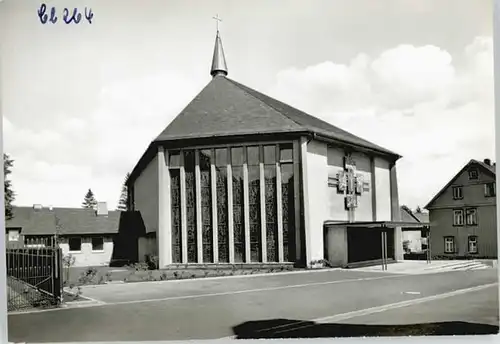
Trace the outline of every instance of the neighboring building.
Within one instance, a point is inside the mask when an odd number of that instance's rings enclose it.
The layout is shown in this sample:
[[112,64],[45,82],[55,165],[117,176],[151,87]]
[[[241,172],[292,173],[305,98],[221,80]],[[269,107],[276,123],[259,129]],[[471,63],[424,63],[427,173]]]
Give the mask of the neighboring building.
[[402,245],[396,169],[396,162],[400,156],[228,78],[228,73],[220,36],[217,32],[211,72],[212,80],[163,131],[149,146],[133,170],[127,183],[131,208],[141,213],[147,234],[139,239],[139,260],[149,254],[158,255],[160,267],[182,263],[292,263],[310,266],[312,261],[326,259],[336,265],[382,258],[381,231],[387,232],[389,258],[402,259]]
[[470,257],[485,258],[497,258],[496,189],[496,164],[492,164],[488,158],[483,161],[470,160],[458,173],[429,203],[426,207],[429,211],[431,227],[431,252],[433,256],[442,256],[458,258]]
[[56,236],[64,255],[70,254],[75,257],[75,266],[97,266],[109,264],[113,253],[113,240],[118,233],[120,216],[120,211],[108,211],[105,202],[98,202],[97,210],[78,208],[48,208],[37,205],[30,207],[14,207],[13,211],[14,215],[13,219],[6,221],[7,236],[6,241],[8,247],[18,247],[19,245],[38,246],[52,243]]
[[422,212],[414,212],[406,206],[401,206],[401,221],[408,223],[414,223],[415,225],[411,227],[402,227],[403,243],[407,242],[407,253],[421,253],[427,249],[427,237],[429,222],[429,214]]

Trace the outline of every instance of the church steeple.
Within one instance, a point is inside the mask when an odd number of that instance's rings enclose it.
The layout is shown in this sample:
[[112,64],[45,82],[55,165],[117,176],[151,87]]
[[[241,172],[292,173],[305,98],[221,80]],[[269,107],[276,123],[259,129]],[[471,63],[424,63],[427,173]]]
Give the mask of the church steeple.
[[221,40],[220,35],[218,28],[218,21],[221,21],[218,16],[213,18],[217,20],[217,31],[214,51],[211,70],[210,73],[214,78],[216,75],[220,75],[227,76],[228,72],[227,66]]

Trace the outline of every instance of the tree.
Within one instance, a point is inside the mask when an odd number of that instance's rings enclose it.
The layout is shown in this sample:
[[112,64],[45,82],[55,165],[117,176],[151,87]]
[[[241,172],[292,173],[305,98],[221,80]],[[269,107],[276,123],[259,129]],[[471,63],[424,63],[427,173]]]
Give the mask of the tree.
[[128,209],[128,189],[126,184],[130,176],[130,173],[127,173],[125,177],[124,183],[123,183],[122,187],[121,194],[118,205],[117,209],[120,211],[127,211]]
[[416,213],[422,213],[423,212],[420,206],[417,206],[416,211]]
[[97,201],[94,194],[91,189],[89,189],[85,196],[82,206],[84,208],[91,209],[95,209],[95,208],[97,205]]
[[5,219],[8,220],[14,217],[12,204],[15,199],[15,194],[12,188],[12,182],[8,179],[8,175],[12,173],[12,169],[14,161],[6,154],[3,154],[4,168],[4,193]]

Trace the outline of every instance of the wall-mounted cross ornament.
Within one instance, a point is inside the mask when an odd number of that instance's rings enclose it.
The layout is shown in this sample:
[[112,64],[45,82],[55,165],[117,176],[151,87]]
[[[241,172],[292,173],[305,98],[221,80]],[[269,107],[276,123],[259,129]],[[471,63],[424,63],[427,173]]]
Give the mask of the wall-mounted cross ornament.
[[329,177],[328,184],[331,187],[337,187],[337,192],[345,195],[345,207],[347,211],[358,207],[358,196],[361,196],[365,192],[369,192],[369,183],[365,182],[362,174],[357,173],[356,163],[351,154],[347,154],[344,158],[343,170],[337,172],[335,177]]

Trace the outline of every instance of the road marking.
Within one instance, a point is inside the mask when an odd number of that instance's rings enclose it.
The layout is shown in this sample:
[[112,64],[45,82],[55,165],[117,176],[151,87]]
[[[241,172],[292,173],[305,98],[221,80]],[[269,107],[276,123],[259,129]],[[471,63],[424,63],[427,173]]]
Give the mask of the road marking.
[[420,295],[422,293],[418,292],[408,291],[406,292],[401,292],[404,294],[416,295]]
[[[131,304],[144,303],[159,302],[177,300],[194,299],[199,298],[220,296],[262,292],[308,287],[313,286],[328,285],[344,283],[368,281],[393,278],[402,277],[407,277],[404,275],[392,275],[388,276],[361,278],[340,280],[310,283],[263,288],[231,291],[180,296],[176,296],[161,298],[137,300],[110,302],[97,301],[102,303],[89,304],[85,305],[81,304],[78,308],[84,308]],[[30,311],[9,313],[9,315],[14,315],[32,313],[37,313],[55,311],[60,311],[74,308],[54,308],[56,309],[51,309]]]
[[454,291],[421,298],[384,305],[345,313],[338,314],[326,317],[318,318],[306,321],[302,321],[290,324],[282,325],[264,329],[257,332],[261,332],[288,327],[295,325],[302,325],[297,327],[288,328],[273,332],[275,334],[293,331],[314,326],[318,323],[330,323],[373,314],[395,309],[414,305],[431,301],[443,299],[458,295],[481,290],[498,285],[498,283],[493,283],[489,284],[474,287],[456,290]]

